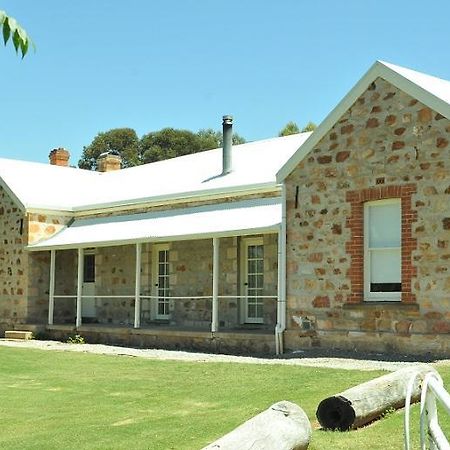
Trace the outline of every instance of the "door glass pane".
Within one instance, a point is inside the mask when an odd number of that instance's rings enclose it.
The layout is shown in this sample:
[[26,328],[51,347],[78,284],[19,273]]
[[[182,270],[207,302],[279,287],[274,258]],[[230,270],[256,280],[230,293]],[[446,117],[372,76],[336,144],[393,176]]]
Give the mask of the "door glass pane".
[[264,263],[263,256],[264,258],[263,245],[249,245],[247,251],[247,319],[251,322],[261,322],[263,315],[263,302],[260,296],[263,295],[264,275]]
[[83,280],[85,283],[90,282],[95,282],[95,255],[93,254],[87,254],[89,255],[84,255],[84,269]]
[[264,263],[263,259],[261,259],[256,261],[256,272],[259,273],[263,273],[264,271]]
[[259,245],[255,246],[256,248],[256,257],[259,258],[263,258],[264,254],[263,256],[263,245]]
[[157,308],[159,317],[162,318],[169,315],[169,299],[166,297],[169,297],[169,265],[168,261],[169,257],[169,250],[160,250],[158,256],[158,304]]

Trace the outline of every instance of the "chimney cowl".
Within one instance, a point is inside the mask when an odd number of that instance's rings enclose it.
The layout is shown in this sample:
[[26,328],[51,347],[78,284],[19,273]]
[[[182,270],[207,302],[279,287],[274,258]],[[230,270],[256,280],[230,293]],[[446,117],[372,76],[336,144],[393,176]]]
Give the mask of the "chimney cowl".
[[69,164],[70,155],[69,151],[64,148],[60,147],[61,148],[54,148],[49,154],[49,161],[51,165],[64,166],[68,166]]
[[232,131],[233,117],[230,115],[223,115],[223,132],[222,163],[223,161],[222,168],[222,175],[229,174],[232,170]]

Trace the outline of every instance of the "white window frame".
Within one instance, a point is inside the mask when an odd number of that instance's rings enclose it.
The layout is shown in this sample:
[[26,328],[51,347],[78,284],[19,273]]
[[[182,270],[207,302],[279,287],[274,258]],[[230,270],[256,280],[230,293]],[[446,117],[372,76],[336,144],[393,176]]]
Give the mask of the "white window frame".
[[[370,292],[370,286],[371,282],[370,275],[371,271],[370,262],[371,261],[370,254],[371,250],[369,247],[369,235],[370,215],[369,211],[371,207],[378,205],[395,204],[399,205],[400,211],[400,217],[402,218],[401,202],[401,198],[390,198],[392,199],[377,200],[364,203],[364,297],[365,301],[389,301],[396,302],[401,301],[401,292]],[[400,241],[400,247],[389,247],[390,250],[394,249],[400,251],[400,265],[401,263],[401,247],[402,243]],[[400,222],[400,227],[402,227],[402,219]],[[401,228],[400,230],[400,237],[401,235]]]
[[168,251],[169,264],[168,269],[169,270],[168,277],[169,283],[168,290],[170,296],[170,251],[171,247],[170,244],[154,244],[152,250],[153,259],[152,262],[152,294],[155,298],[155,301],[153,303],[153,317],[158,320],[165,320],[170,319],[170,308],[171,310],[170,300],[166,301],[169,310],[169,314],[159,314],[159,286],[157,286],[159,279],[159,251]]
[[[241,276],[242,292],[244,296],[243,308],[242,309],[241,319],[242,323],[255,324],[260,324],[264,323],[264,317],[252,318],[248,317],[248,287],[247,283],[248,275],[248,256],[247,254],[249,246],[255,246],[260,245],[264,247],[264,241],[263,237],[253,237],[251,238],[244,238],[241,243]],[[262,289],[262,295],[264,292],[264,285]],[[265,257],[263,257],[263,265],[265,261]],[[262,300],[262,304],[264,305],[264,300]]]

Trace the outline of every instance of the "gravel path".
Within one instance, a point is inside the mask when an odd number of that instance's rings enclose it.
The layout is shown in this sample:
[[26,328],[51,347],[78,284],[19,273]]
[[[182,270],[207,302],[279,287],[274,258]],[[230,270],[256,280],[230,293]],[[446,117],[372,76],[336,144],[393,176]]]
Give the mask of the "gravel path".
[[[307,350],[285,355],[281,358],[259,358],[255,357],[200,353],[152,349],[139,349],[97,344],[71,344],[55,341],[45,341],[35,340],[25,341],[0,339],[0,347],[12,347],[38,349],[52,351],[67,351],[108,355],[146,358],[151,359],[202,362],[229,362],[251,364],[264,364],[293,365],[313,367],[336,368],[350,370],[360,370],[364,371],[377,370],[394,371],[412,364],[423,363],[415,361],[392,360],[388,361],[382,360],[387,355],[368,354],[368,359],[364,359],[359,354],[357,359],[347,355],[343,357],[317,356],[317,352]],[[450,364],[450,359],[436,363],[439,364]]]

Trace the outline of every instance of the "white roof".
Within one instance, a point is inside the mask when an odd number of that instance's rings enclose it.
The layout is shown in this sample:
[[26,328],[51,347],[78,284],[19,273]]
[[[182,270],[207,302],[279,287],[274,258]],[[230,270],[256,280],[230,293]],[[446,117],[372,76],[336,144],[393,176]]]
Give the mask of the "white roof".
[[301,133],[293,135],[237,145],[232,147],[233,172],[221,177],[222,157],[222,149],[216,149],[108,173],[101,173],[73,168],[5,159],[0,159],[0,182],[24,209],[68,211],[78,211],[151,202],[163,201],[223,193],[229,193],[262,188],[276,188],[276,173],[312,133]]
[[37,250],[62,249],[119,245],[141,242],[146,242],[197,239],[235,235],[276,232],[281,222],[282,213],[281,198],[256,199],[238,202],[232,202],[180,209],[158,211],[142,214],[128,215],[89,219],[78,219],[54,236],[42,242],[28,246],[28,250]]
[[304,144],[299,151],[292,156],[280,170],[277,174],[277,180],[280,182],[286,178],[295,168],[304,157],[309,153],[340,118],[367,89],[370,84],[379,77],[384,79],[450,120],[450,82],[442,79],[438,78],[405,68],[381,61],[377,61],[362,78],[333,110],[325,119]]

